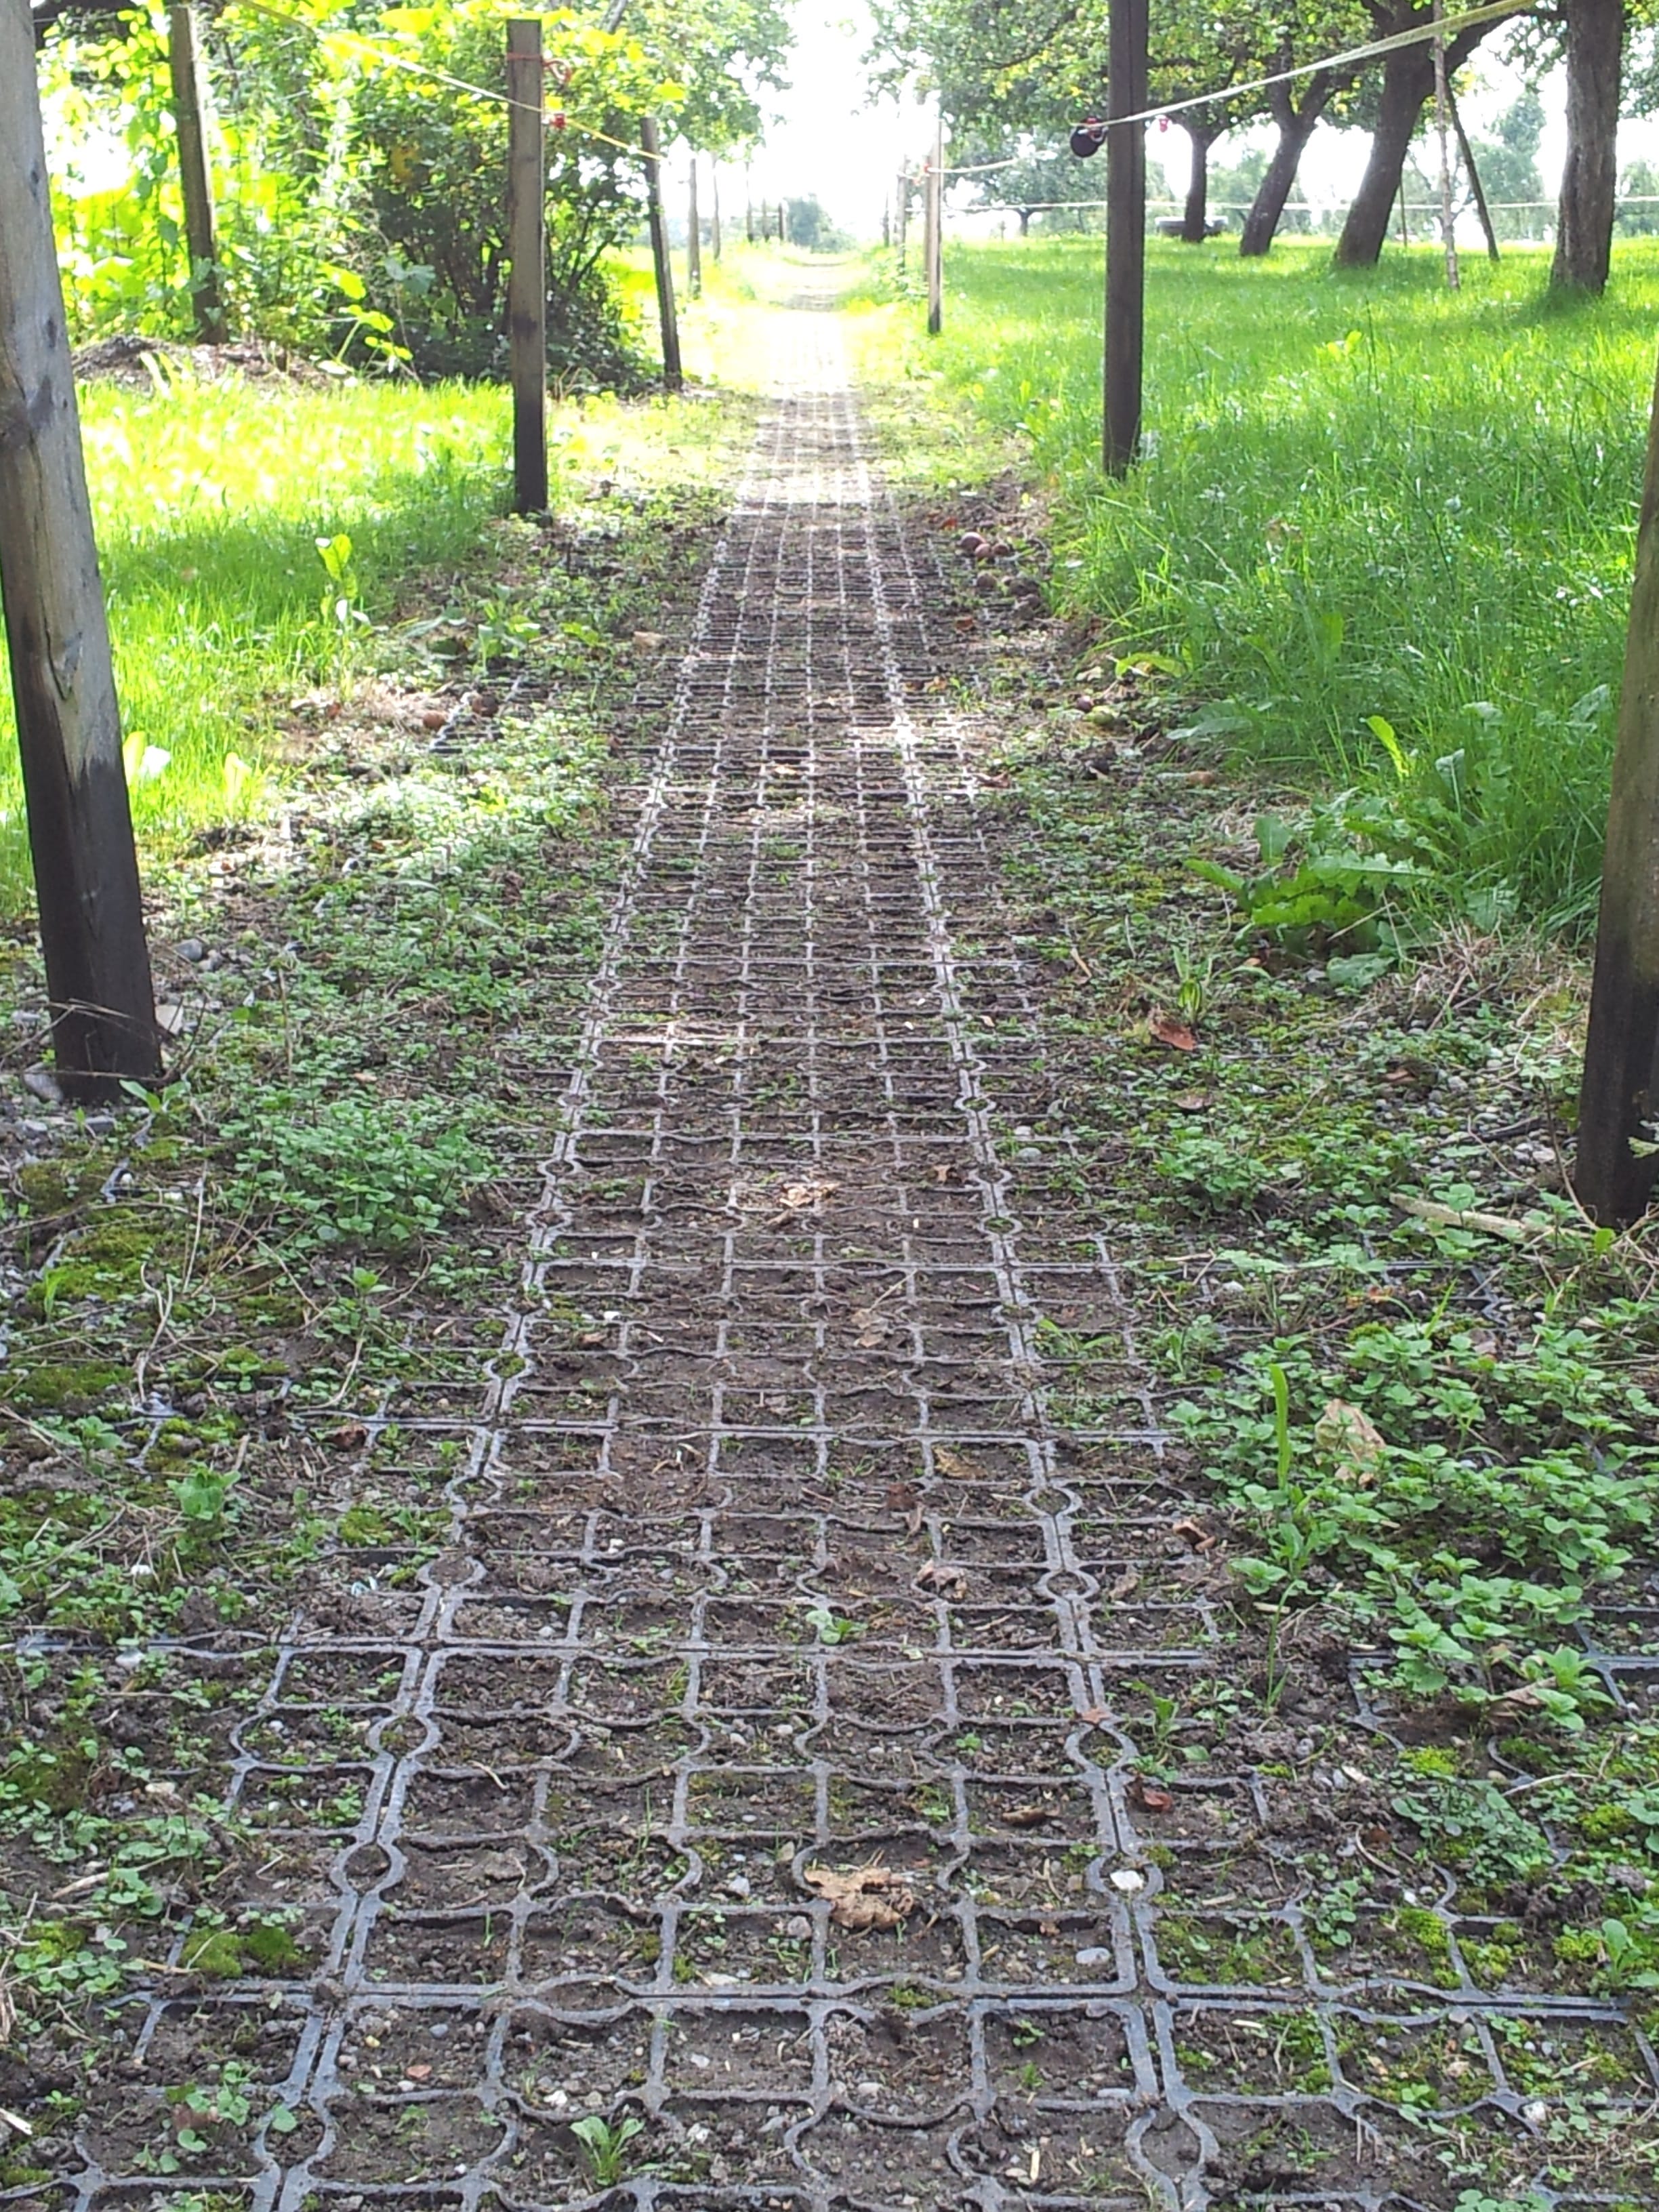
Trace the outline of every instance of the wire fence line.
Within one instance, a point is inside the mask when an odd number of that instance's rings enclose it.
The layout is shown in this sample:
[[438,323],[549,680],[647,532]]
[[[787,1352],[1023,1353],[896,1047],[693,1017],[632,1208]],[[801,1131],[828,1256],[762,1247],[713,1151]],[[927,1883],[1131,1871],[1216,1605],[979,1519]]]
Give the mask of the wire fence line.
[[[1207,92],[1152,106],[1127,115],[1107,118],[1110,128],[1121,129],[1179,115],[1205,106],[1254,94],[1327,70],[1356,69],[1416,45],[1452,40],[1465,31],[1530,12],[1530,0],[1489,0],[1489,3],[1449,16],[1428,21],[1401,32],[1255,79],[1218,87]],[[983,174],[1018,165],[1027,157],[1012,156],[985,162],[942,167],[944,176]]]

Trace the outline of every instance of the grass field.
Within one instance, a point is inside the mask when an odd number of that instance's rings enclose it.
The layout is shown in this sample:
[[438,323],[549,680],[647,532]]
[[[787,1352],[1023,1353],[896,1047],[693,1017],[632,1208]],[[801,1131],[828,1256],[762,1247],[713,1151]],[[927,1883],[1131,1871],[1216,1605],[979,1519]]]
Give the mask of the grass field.
[[[263,382],[197,383],[186,377],[153,391],[94,382],[81,392],[88,471],[112,623],[137,832],[145,864],[163,860],[187,833],[270,804],[261,787],[295,697],[410,654],[446,613],[476,648],[514,617],[471,559],[509,498],[510,400],[499,387],[352,383],[320,390]],[[723,434],[712,410],[595,399],[555,407],[549,432],[556,506],[592,477],[611,472],[624,485],[664,464],[694,475]],[[0,915],[26,912],[33,896],[10,698],[0,650]],[[406,607],[419,619],[416,631],[401,624]],[[333,547],[331,574],[318,541]]]
[[1542,254],[1514,249],[1498,268],[1466,256],[1462,293],[1448,295],[1437,252],[1393,251],[1375,273],[1338,275],[1325,243],[1279,246],[1265,263],[1241,263],[1234,248],[1153,245],[1149,269],[1146,459],[1127,485],[1107,485],[1098,470],[1101,244],[1070,239],[949,248],[946,331],[930,354],[913,304],[892,310],[912,375],[934,368],[984,422],[1020,434],[1054,492],[1057,604],[1099,615],[1120,653],[1167,656],[1189,709],[1219,740],[1284,773],[1368,789],[1399,819],[1401,848],[1443,898],[1455,884],[1482,918],[1514,908],[1556,927],[1582,925],[1593,908],[1659,301],[1659,246],[1621,246],[1607,299],[1563,308],[1544,300]]

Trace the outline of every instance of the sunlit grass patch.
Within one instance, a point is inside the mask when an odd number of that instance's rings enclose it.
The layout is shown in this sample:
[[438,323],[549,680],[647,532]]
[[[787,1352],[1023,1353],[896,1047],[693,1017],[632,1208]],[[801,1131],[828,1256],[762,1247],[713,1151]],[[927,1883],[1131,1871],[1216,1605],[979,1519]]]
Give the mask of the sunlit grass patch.
[[[1097,615],[1117,651],[1166,654],[1213,739],[1279,769],[1382,791],[1441,841],[1446,878],[1535,916],[1575,925],[1587,920],[1597,870],[1659,301],[1659,252],[1644,242],[1620,247],[1608,298],[1561,308],[1547,301],[1543,257],[1513,248],[1498,267],[1466,258],[1462,291],[1449,295],[1437,253],[1392,252],[1375,272],[1336,273],[1325,243],[1284,243],[1263,263],[1243,263],[1233,248],[1155,244],[1150,255],[1145,460],[1126,484],[1108,484],[1100,470],[1101,246],[1095,238],[949,247],[945,334],[929,348],[916,307],[872,312],[905,330],[905,366],[956,391],[973,420],[1013,432],[1055,489],[1055,598],[1064,611]],[[1398,738],[1398,760],[1376,732],[1379,720]]]
[[[183,374],[149,391],[94,382],[81,392],[87,464],[113,638],[137,835],[146,863],[172,854],[190,834],[268,808],[279,730],[297,695],[344,684],[400,652],[400,620],[465,609],[466,566],[509,498],[510,396],[496,386],[346,384],[323,389],[269,382],[202,383]],[[726,466],[732,423],[715,407],[589,397],[554,406],[549,432],[555,507],[586,495],[597,484],[642,492],[665,480],[715,482]],[[23,912],[31,899],[27,848],[9,687],[0,687],[0,911]]]

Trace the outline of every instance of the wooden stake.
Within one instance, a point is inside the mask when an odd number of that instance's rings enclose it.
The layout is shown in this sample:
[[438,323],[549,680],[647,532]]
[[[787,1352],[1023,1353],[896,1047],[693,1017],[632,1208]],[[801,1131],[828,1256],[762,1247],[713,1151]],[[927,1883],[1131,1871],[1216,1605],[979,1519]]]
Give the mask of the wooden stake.
[[1449,289],[1461,289],[1461,274],[1455,242],[1449,145],[1449,93],[1443,27],[1443,0],[1433,0],[1433,19],[1436,26],[1433,50],[1437,132],[1438,140],[1440,206],[1443,241]]
[[1635,1219],[1647,1206],[1659,1161],[1634,1152],[1632,1140],[1652,1144],[1659,1107],[1659,390],[1656,386],[1650,423],[1615,755],[1613,769],[1574,1179],[1578,1200],[1598,1222],[1613,1226]]
[[[1124,476],[1136,457],[1139,443],[1144,369],[1144,307],[1146,178],[1144,125],[1132,124],[1109,129],[1107,138],[1107,261],[1104,362],[1103,464],[1109,475]],[[1148,105],[1149,45],[1147,0],[1109,0],[1109,119],[1139,113]]]
[[539,19],[517,19],[507,25],[507,59],[509,104],[507,242],[510,262],[507,304],[511,379],[514,404],[514,507],[518,514],[544,513],[549,503],[545,412],[546,361],[546,295],[545,163],[542,27]]
[[717,265],[720,261],[722,253],[722,233],[718,161],[711,160],[711,193],[712,197],[710,242],[712,258]]
[[66,1096],[83,1103],[119,1096],[123,1078],[154,1085],[161,1067],[105,605],[100,585],[52,226],[29,0],[0,0],[0,582],[58,1080]]
[[902,161],[898,173],[896,221],[897,268],[902,276],[906,270],[908,225],[910,181],[907,161]]
[[641,145],[646,159],[648,228],[652,246],[659,318],[665,389],[674,393],[682,391],[684,384],[673,282],[662,198],[660,146],[657,125],[653,118],[645,118],[641,124]]
[[174,4],[169,8],[169,60],[181,191],[184,204],[194,327],[199,341],[221,345],[227,341],[228,327],[217,245],[216,216],[204,126],[201,72],[194,8],[188,4]]
[[1495,264],[1501,260],[1498,243],[1480,173],[1451,88],[1448,85],[1447,103],[1462,161],[1468,179],[1486,242],[1488,258]]
[[701,248],[701,225],[698,204],[697,174],[697,160],[694,152],[690,161],[688,204],[688,295],[693,301],[700,297],[702,289]]
[[938,335],[943,327],[943,118],[937,124],[933,154],[928,167],[927,270],[928,306],[927,327],[930,335]]

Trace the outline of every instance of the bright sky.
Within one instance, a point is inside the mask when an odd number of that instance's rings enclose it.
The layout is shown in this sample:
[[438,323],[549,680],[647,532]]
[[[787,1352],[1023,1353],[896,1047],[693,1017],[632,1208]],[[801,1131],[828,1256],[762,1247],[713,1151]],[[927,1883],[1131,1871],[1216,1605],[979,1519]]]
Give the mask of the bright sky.
[[[917,162],[931,143],[931,119],[920,105],[874,100],[867,93],[860,57],[869,35],[864,0],[830,0],[828,16],[809,0],[795,8],[797,44],[792,60],[792,87],[777,99],[778,118],[751,167],[750,188],[755,200],[815,193],[837,222],[866,240],[877,234],[902,157]],[[1346,202],[1364,166],[1367,144],[1364,134],[1320,130],[1309,149],[1302,169],[1303,188],[1316,204]],[[1479,84],[1462,98],[1465,121],[1480,136],[1520,92],[1513,73],[1477,55],[1474,69]],[[1564,150],[1562,86],[1559,76],[1541,88],[1548,122],[1539,160],[1547,198],[1556,191]],[[1659,118],[1623,125],[1620,139],[1620,161],[1659,155]],[[1152,135],[1151,149],[1179,191],[1185,179],[1185,137],[1173,130]],[[722,182],[727,206],[741,213],[743,176],[735,171]],[[1252,135],[1242,133],[1217,145],[1213,160],[1235,159]],[[1079,197],[1096,188],[1096,178],[1079,169]]]

